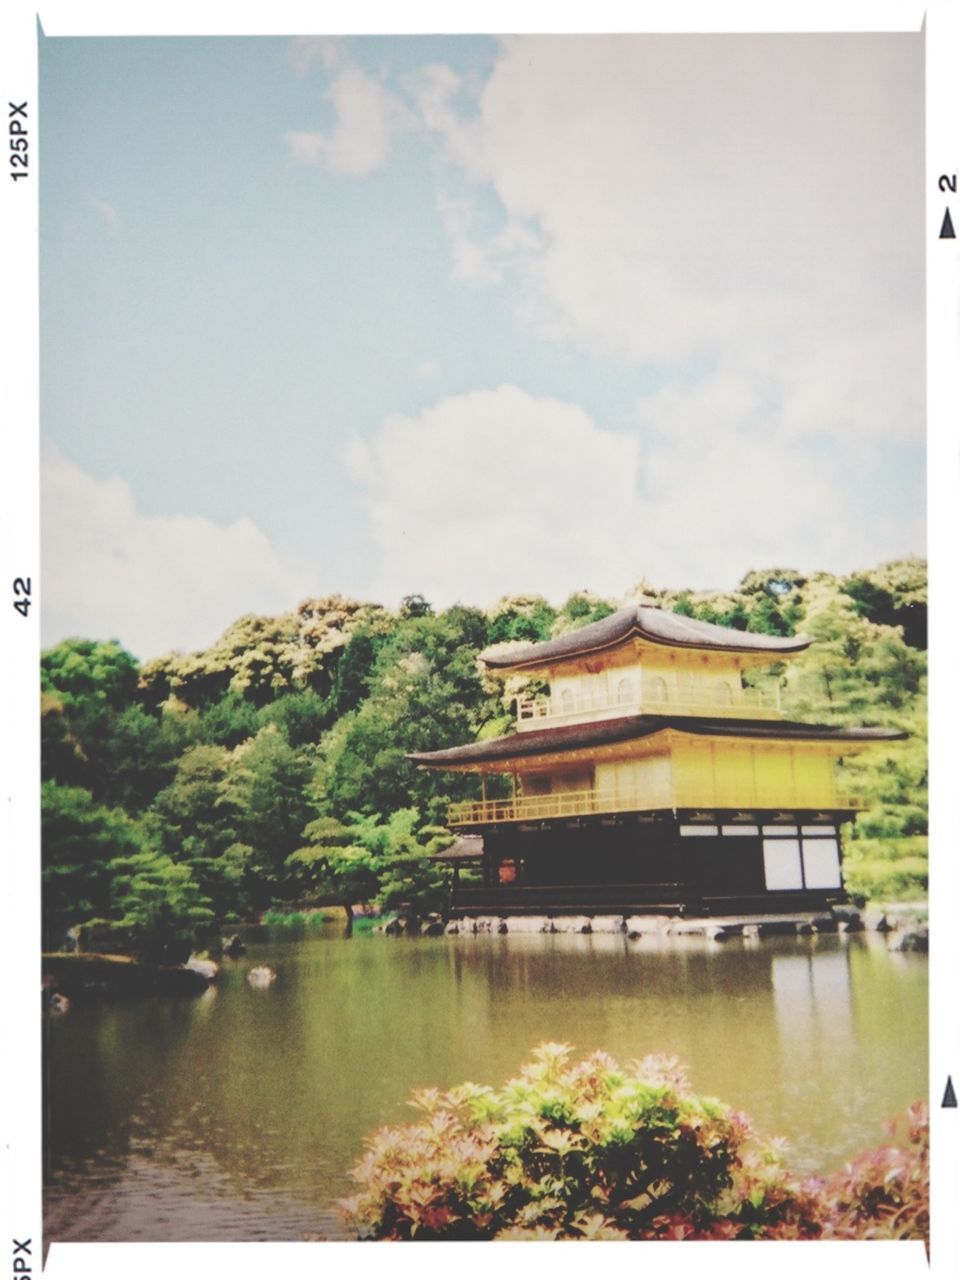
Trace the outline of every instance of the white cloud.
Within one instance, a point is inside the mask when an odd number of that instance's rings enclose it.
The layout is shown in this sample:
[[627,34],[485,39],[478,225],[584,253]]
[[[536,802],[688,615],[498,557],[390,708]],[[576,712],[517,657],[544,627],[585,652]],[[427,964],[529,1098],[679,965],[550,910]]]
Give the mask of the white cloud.
[[452,261],[452,278],[456,281],[471,283],[488,283],[499,279],[500,273],[490,246],[482,241],[475,233],[475,206],[470,200],[453,198],[440,193],[437,198],[437,208],[450,246]]
[[323,164],[335,172],[358,176],[369,174],[385,164],[392,133],[403,123],[402,107],[380,82],[359,68],[348,65],[337,74],[324,96],[333,106],[337,120],[330,131],[288,132],[285,136],[290,155],[298,164]]
[[[922,547],[922,515],[906,525],[883,511],[863,510],[850,493],[849,474],[796,443],[766,432],[761,405],[750,385],[730,380],[701,388],[701,401],[687,431],[677,430],[676,412],[684,402],[667,392],[643,406],[660,428],[641,446],[641,435],[605,430],[577,406],[508,386],[443,399],[417,417],[392,416],[371,442],[351,441],[344,461],[363,489],[381,564],[373,595],[388,602],[418,590],[439,606],[458,600],[486,605],[506,592],[537,591],[557,600],[581,586],[617,597],[642,577],[673,587],[732,587],[746,571],[780,563],[843,572]],[[747,423],[732,446],[731,425]]]
[[[497,195],[511,239],[513,263],[527,287],[527,312],[553,340],[579,343],[625,362],[660,365],[682,383],[688,368],[714,369],[723,380],[751,383],[752,395],[777,402],[780,428],[791,438],[854,434],[865,440],[920,439],[923,419],[923,217],[922,43],[919,36],[510,37],[502,40],[497,62],[469,116],[461,103],[465,87],[451,71],[429,67],[420,78],[419,116],[463,178],[465,194],[446,221],[458,278],[500,279],[506,263],[472,233],[468,199]],[[527,244],[517,237],[518,227],[536,234]]]
[[121,225],[120,217],[116,207],[109,202],[96,196],[90,196],[90,202],[97,211],[110,231],[115,234],[119,232]]
[[441,137],[450,158],[465,171],[472,181],[484,181],[490,178],[490,166],[485,163],[482,154],[481,121],[466,120],[458,113],[456,100],[467,87],[462,78],[445,65],[435,64],[422,68],[409,82],[417,116],[426,130]]
[[338,70],[348,64],[349,58],[343,40],[337,37],[323,36],[300,36],[294,38],[290,50],[290,60],[297,74],[303,76],[307,74],[315,63],[319,62],[328,71]]
[[437,603],[493,601],[507,591],[530,589],[561,595],[576,587],[617,585],[623,576],[609,560],[623,564],[630,554],[617,543],[627,536],[634,557],[642,550],[641,533],[628,516],[637,509],[635,477],[638,463],[636,442],[599,429],[579,407],[546,397],[534,397],[512,386],[443,399],[418,418],[394,416],[370,444],[354,440],[345,458],[349,469],[366,491],[366,503],[382,564],[376,590],[385,600],[419,590]]
[[96,639],[115,638],[144,660],[175,648],[190,649],[208,644],[237,617],[248,612],[280,612],[310,593],[310,580],[305,568],[285,562],[253,522],[245,518],[225,526],[199,516],[155,516],[139,513],[130,487],[117,477],[99,481],[52,448],[46,449],[42,465],[42,492],[43,644],[48,645],[72,634]]

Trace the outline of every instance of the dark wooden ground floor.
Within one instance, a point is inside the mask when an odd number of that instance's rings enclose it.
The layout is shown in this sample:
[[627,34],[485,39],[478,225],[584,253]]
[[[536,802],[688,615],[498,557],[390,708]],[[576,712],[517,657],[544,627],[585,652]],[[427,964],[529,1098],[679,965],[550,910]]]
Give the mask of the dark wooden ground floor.
[[472,833],[450,852],[450,914],[620,913],[627,914],[725,915],[730,913],[820,910],[847,901],[842,885],[839,826],[850,814],[767,811],[752,813],[676,813],[672,812],[522,824],[498,824]]

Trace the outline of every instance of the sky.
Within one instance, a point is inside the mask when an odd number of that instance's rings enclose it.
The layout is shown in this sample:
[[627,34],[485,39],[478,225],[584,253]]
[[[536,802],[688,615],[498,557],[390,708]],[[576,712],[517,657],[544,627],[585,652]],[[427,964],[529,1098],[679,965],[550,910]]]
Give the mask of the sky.
[[658,586],[731,589],[748,570],[782,565],[841,573],[924,551],[923,52],[920,34],[845,35],[40,39],[43,645],[74,635],[118,639],[141,659],[207,645],[241,613],[287,611],[304,598],[337,592],[394,606],[405,594],[487,607],[505,594],[534,591],[556,601],[583,587],[616,599],[644,577]]

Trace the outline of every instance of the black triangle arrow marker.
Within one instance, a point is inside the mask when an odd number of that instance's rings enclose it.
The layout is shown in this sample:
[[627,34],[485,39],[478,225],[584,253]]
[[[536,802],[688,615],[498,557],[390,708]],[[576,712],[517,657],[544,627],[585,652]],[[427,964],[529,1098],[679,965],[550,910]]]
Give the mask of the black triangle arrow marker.
[[952,1081],[952,1078],[948,1075],[946,1087],[941,1106],[944,1108],[957,1108],[958,1104],[956,1095]]
[[939,235],[940,239],[951,238],[956,238],[956,234],[954,228],[949,208],[946,208],[944,217]]

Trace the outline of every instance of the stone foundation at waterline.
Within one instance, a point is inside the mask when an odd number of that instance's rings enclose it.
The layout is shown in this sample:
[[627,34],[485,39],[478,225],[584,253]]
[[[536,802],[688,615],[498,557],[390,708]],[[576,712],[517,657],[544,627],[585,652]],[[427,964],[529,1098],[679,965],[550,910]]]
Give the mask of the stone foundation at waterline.
[[[718,942],[738,936],[748,941],[772,935],[873,931],[886,934],[890,949],[926,951],[929,942],[924,909],[908,905],[864,912],[845,907],[826,913],[683,919],[664,915],[622,916],[618,915],[468,916],[448,921],[442,931],[448,935],[505,934],[625,934],[632,938],[649,937],[699,937]],[[429,932],[437,932],[435,925],[430,925]]]

